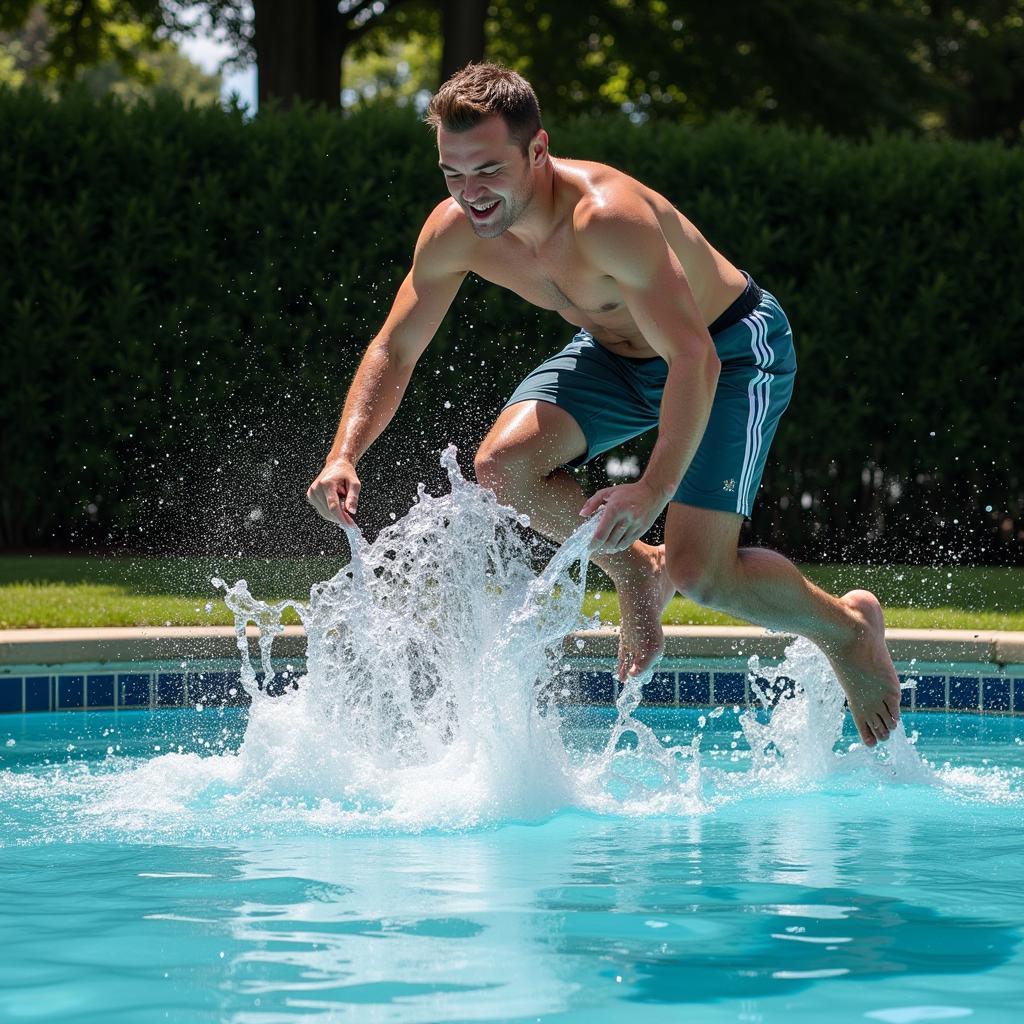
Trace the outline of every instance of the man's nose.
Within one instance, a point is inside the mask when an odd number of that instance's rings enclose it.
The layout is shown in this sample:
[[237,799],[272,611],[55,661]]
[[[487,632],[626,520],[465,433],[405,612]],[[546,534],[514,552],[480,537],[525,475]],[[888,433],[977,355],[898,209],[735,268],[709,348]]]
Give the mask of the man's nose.
[[473,202],[484,194],[482,187],[482,182],[471,179],[467,179],[463,189],[463,198],[468,202]]

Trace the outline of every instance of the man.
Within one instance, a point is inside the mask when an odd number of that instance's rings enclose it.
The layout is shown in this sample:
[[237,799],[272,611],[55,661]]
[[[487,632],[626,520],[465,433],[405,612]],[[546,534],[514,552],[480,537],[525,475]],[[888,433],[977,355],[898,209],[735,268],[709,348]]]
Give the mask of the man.
[[[379,334],[371,341],[350,388],[332,450],[306,496],[324,518],[351,526],[361,490],[355,464],[393,418],[418,358],[432,338],[469,270],[561,315],[580,330],[568,346],[529,375],[508,401],[475,457],[476,476],[504,502],[529,515],[534,529],[560,541],[603,505],[592,556],[615,582],[621,607],[619,677],[642,672],[660,656],[664,643],[660,617],[675,592],[763,626],[808,637],[825,651],[845,691],[860,735],[868,747],[887,738],[899,718],[900,686],[885,643],[882,610],[872,593],[857,590],[837,599],[814,586],[782,555],[763,549],[737,549],[741,524],[750,511],[777,423],[790,398],[796,366],[789,324],[779,303],[715,250],[667,199],[613,167],[551,156],[534,91],[523,77],[497,65],[469,65],[446,82],[430,102],[426,121],[436,130],[441,170],[451,196],[432,210],[421,231],[410,271]],[[659,437],[640,480],[599,491],[587,501],[567,470],[657,425]],[[664,546],[652,547],[639,540],[668,505]]]

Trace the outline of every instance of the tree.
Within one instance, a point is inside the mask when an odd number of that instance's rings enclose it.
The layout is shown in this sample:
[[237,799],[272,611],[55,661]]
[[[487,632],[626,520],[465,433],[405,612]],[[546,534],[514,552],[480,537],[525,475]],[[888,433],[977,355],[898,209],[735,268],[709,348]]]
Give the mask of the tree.
[[[29,13],[19,29],[0,33],[0,82],[16,86],[35,81],[48,92],[55,92],[71,81],[97,95],[112,93],[127,99],[136,99],[149,94],[155,89],[175,92],[188,102],[203,104],[218,102],[220,95],[219,76],[208,74],[190,60],[169,39],[155,39],[152,45],[137,43],[134,47],[125,45],[121,61],[97,47],[95,64],[82,63],[65,69],[63,79],[56,74],[51,58],[57,34],[49,23],[45,8],[37,4]],[[108,54],[104,60],[100,58],[101,51]]]
[[254,0],[253,47],[259,75],[259,103],[275,100],[285,105],[299,99],[334,107],[340,106],[341,66],[347,51],[370,31],[390,23],[396,26],[395,14],[403,7],[416,7],[419,22],[440,12],[440,30],[443,41],[441,80],[470,61],[483,59],[487,0],[446,0],[412,3],[407,0],[349,0],[338,4],[321,0]]
[[669,3],[662,0],[606,0],[588,5],[586,13],[542,0],[510,0],[496,5],[488,33],[488,54],[525,72],[549,107],[564,112],[599,114],[622,108],[639,118],[666,117],[701,124],[720,111],[742,111],[761,121],[781,121],[798,126],[823,126],[840,134],[862,134],[877,124],[895,128],[915,126],[922,112],[938,102],[942,89],[914,59],[913,50],[927,23],[912,5],[896,0],[874,0],[870,3],[832,0],[769,0],[740,4],[708,0]]
[[440,73],[440,82],[445,80],[469,62],[481,60],[485,52],[485,26],[488,7],[488,0],[445,0],[442,4],[442,27],[443,49]]
[[[441,35],[440,67],[416,61],[418,80],[403,78],[399,91],[430,90],[457,68],[484,55],[524,71],[534,82],[549,114],[626,110],[637,118],[665,117],[700,124],[721,111],[740,110],[761,121],[823,127],[837,134],[863,135],[876,127],[942,131],[965,138],[997,137],[1020,142],[1024,123],[1024,0],[707,0],[591,0],[584,8],[558,0],[251,0],[9,0],[0,9],[0,29],[22,26],[34,6],[44,9],[55,33],[45,73],[57,81],[73,79],[85,67],[113,59],[127,75],[145,75],[145,52],[199,23],[233,43],[236,64],[258,61],[260,99],[339,106],[343,60],[392,56],[411,40]],[[394,69],[381,66],[382,88],[359,89],[368,94],[396,89]]]
[[115,63],[126,76],[146,79],[148,72],[144,58],[145,53],[159,48],[165,14],[158,0],[18,0],[6,0],[0,11],[0,32],[17,32],[29,25],[44,25],[46,33],[44,57],[36,69],[38,77],[54,83],[68,83],[76,81],[85,69],[109,62]]
[[485,0],[251,0],[252,18],[247,17],[249,5],[241,0],[208,0],[200,4],[175,0],[11,0],[0,13],[0,29],[19,30],[41,9],[53,32],[42,74],[57,83],[76,80],[86,68],[113,62],[129,77],[145,80],[151,71],[143,59],[144,51],[154,51],[175,34],[194,30],[197,25],[218,32],[234,45],[237,64],[256,60],[259,74],[258,96],[260,104],[275,101],[285,106],[297,101],[340,107],[342,61],[347,51],[367,33],[391,20],[403,6],[418,8],[419,20],[439,18],[444,41],[441,68],[453,70],[484,55]]
[[1002,138],[1009,143],[1024,140],[1024,0],[977,0],[971,3],[957,3],[946,0],[929,0],[928,17],[933,29],[929,35],[924,60],[933,73],[949,83],[952,99],[942,116],[950,134],[967,139]]

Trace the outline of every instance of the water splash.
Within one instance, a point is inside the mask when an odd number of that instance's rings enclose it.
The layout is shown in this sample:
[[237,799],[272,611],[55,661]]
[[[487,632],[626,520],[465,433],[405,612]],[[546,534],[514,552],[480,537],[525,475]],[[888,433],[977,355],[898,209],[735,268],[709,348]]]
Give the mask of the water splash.
[[[841,773],[856,770],[874,772],[903,782],[932,783],[936,778],[915,749],[914,739],[907,737],[902,719],[886,743],[872,750],[857,741],[848,744],[845,752],[837,752],[843,736],[845,695],[824,653],[808,640],[800,638],[788,647],[781,665],[763,668],[755,655],[749,662],[751,691],[758,704],[740,715],[740,726],[751,751],[751,775],[760,785],[796,789]],[[765,721],[759,717],[757,708],[771,713]]]
[[[386,827],[461,827],[503,820],[537,820],[569,805],[608,810],[619,804],[636,807],[655,790],[664,809],[696,809],[696,781],[678,763],[690,750],[666,749],[649,728],[632,716],[650,672],[632,680],[619,699],[619,718],[603,751],[580,762],[565,744],[555,694],[565,637],[581,624],[589,548],[598,516],[580,526],[537,576],[533,571],[527,518],[498,503],[492,493],[464,480],[452,446],[440,458],[452,485],[449,495],[431,496],[421,484],[413,510],[368,544],[356,529],[347,529],[352,561],[332,579],[313,588],[309,603],[258,601],[243,580],[226,589],[225,600],[235,615],[243,685],[253,699],[245,741],[239,753],[243,777],[260,780],[262,791],[297,795],[311,791],[335,803],[339,821]],[[298,612],[307,636],[307,674],[281,696],[270,656],[286,607]],[[259,626],[259,669],[252,663],[245,631],[250,622]],[[637,738],[636,750],[617,749],[626,733]]]
[[[618,698],[611,728],[580,741],[559,704],[564,638],[581,624],[588,555],[598,516],[581,525],[537,575],[525,519],[461,476],[453,447],[441,456],[452,491],[435,497],[420,486],[416,505],[369,544],[356,529],[348,529],[351,561],[331,579],[312,587],[309,601],[262,602],[241,579],[231,587],[217,579],[236,618],[242,684],[252,699],[243,741],[236,752],[163,753],[143,761],[114,757],[99,765],[59,765],[32,773],[0,773],[16,814],[44,805],[49,835],[125,835],[149,839],[319,831],[459,829],[517,821],[539,821],[570,807],[598,813],[692,815],[752,797],[899,781],[975,798],[1020,801],[1021,778],[935,770],[923,761],[901,727],[875,751],[843,740],[843,693],[825,657],[807,641],[796,641],[779,667],[749,666],[759,708],[730,711],[738,717],[730,751],[702,749],[707,721],[677,744],[657,734],[635,714],[653,670],[629,680]],[[291,607],[301,617],[308,641],[306,674],[296,679],[276,676],[271,658],[283,613]],[[253,659],[245,631],[250,622],[259,626],[258,652]],[[721,730],[726,708],[709,713]]]

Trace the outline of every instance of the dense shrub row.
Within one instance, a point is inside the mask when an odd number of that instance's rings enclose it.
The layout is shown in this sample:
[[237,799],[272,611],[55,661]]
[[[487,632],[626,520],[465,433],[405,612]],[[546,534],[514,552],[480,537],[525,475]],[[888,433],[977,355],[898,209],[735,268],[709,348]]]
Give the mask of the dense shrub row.
[[[73,95],[61,103],[0,91],[0,323],[3,399],[0,409],[0,543],[6,546],[126,545],[136,549],[311,550],[336,542],[301,499],[328,445],[348,380],[403,275],[421,219],[444,192],[431,136],[408,112],[383,109],[342,117],[313,112],[267,113],[248,123],[237,112],[185,108],[167,97],[130,109]],[[728,120],[702,130],[601,120],[550,126],[554,152],[612,162],[664,192],[732,259],[778,295],[793,322],[801,365],[796,395],[777,436],[752,534],[799,556],[893,559],[1019,558],[1023,494],[1024,152],[992,145],[925,143],[890,137],[860,145]],[[437,453],[448,439],[460,444],[465,466],[497,409],[524,372],[570,336],[565,322],[478,281],[469,281],[420,365],[399,419],[365,460],[363,517],[370,532],[411,502],[418,479],[438,485]]]

